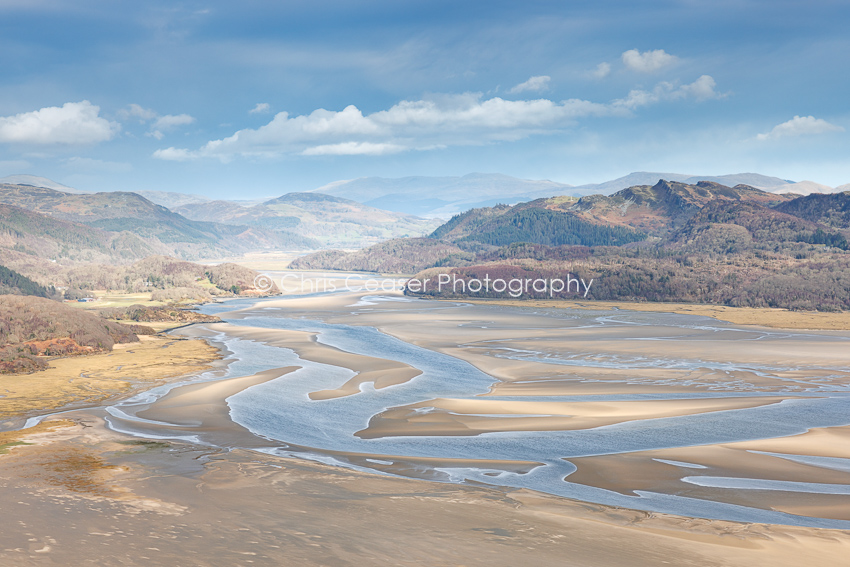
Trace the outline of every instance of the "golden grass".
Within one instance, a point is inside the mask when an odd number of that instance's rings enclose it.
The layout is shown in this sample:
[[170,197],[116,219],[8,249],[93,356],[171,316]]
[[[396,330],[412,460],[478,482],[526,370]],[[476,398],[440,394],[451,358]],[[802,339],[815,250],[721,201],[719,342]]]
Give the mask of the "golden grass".
[[472,303],[556,308],[597,309],[610,309],[614,307],[625,310],[648,312],[664,312],[705,316],[740,325],[755,325],[775,328],[821,330],[850,330],[850,313],[805,312],[771,308],[745,308],[711,305],[675,303],[596,301],[538,300],[463,300]]
[[161,301],[151,301],[152,292],[129,293],[99,290],[95,290],[93,294],[97,299],[97,301],[89,302],[68,302],[65,304],[85,310],[96,311],[104,308],[115,307],[128,307],[135,304],[145,305],[150,307],[166,305]]
[[205,370],[220,357],[218,350],[201,340],[193,340],[147,336],[139,343],[116,345],[112,353],[63,358],[50,361],[50,368],[33,374],[0,376],[0,418],[5,418],[61,408],[70,404],[78,405],[95,403],[125,393],[138,386],[148,387],[172,378]]
[[138,325],[151,328],[158,333],[162,333],[174,329],[185,326],[193,323],[177,321],[163,321],[159,322],[141,321],[118,319],[109,319],[112,321],[126,325]]

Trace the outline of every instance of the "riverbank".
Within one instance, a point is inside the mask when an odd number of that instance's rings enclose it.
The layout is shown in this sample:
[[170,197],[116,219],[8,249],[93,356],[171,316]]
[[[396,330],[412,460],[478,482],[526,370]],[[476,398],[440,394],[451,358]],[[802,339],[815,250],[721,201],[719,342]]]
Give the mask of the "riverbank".
[[719,305],[676,303],[645,302],[594,301],[543,300],[463,299],[471,303],[550,308],[603,310],[618,309],[644,312],[673,313],[704,316],[740,325],[751,325],[782,329],[837,330],[850,330],[850,314],[843,312],[827,312],[791,311],[786,309],[768,308],[734,307]]
[[56,410],[98,405],[138,391],[147,389],[185,375],[200,373],[213,367],[222,357],[219,349],[202,340],[168,336],[141,336],[139,342],[113,345],[113,352],[51,359],[46,370],[31,373],[0,376],[0,388],[4,392],[0,404],[0,425],[9,428],[27,418]]

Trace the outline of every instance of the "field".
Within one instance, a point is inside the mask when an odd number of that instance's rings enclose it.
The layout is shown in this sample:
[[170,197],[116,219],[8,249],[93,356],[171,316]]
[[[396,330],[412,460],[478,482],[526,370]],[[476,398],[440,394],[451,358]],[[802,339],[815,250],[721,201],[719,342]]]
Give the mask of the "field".
[[199,372],[211,367],[212,363],[219,358],[218,350],[203,341],[154,336],[143,336],[140,343],[116,345],[112,353],[106,353],[49,360],[49,369],[31,374],[0,376],[0,388],[4,391],[3,402],[0,406],[0,420],[43,414],[46,410],[93,405],[139,389],[146,389],[165,381],[185,374]]

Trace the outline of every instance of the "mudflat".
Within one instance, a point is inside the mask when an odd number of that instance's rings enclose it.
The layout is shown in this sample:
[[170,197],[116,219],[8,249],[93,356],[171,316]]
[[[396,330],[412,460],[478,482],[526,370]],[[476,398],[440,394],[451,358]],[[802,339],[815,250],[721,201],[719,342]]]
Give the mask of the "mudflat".
[[[833,330],[813,334],[765,332],[732,326],[711,327],[691,320],[649,325],[606,309],[591,316],[550,315],[548,306],[478,305],[339,294],[267,301],[222,316],[226,322],[185,327],[180,334],[198,339],[241,341],[296,353],[295,364],[275,366],[258,359],[256,373],[177,386],[122,421],[103,408],[76,409],[24,431],[3,433],[0,460],[0,498],[11,521],[0,534],[0,561],[10,565],[90,564],[155,565],[555,565],[620,566],[663,565],[838,565],[850,551],[848,530],[706,519],[580,501],[502,483],[551,467],[554,454],[541,454],[539,459],[375,452],[304,447],[259,434],[232,417],[232,401],[247,392],[298,384],[301,367],[343,368],[338,385],[306,386],[297,403],[324,408],[406,388],[424,377],[422,368],[378,348],[365,354],[322,337],[322,332],[255,326],[259,314],[378,330],[405,343],[459,360],[492,379],[488,391],[470,395],[422,397],[367,415],[358,435],[380,443],[398,438],[413,447],[419,438],[437,444],[496,435],[553,435],[626,429],[678,419],[782,409],[828,400],[848,384],[850,357],[846,334]],[[744,440],[563,458],[572,468],[562,481],[624,495],[652,492],[828,520],[846,520],[847,495],[804,491],[800,486],[839,487],[850,485],[848,427],[837,425]],[[104,368],[98,378],[124,384],[134,375],[131,357],[124,364]],[[492,471],[489,482],[446,480],[446,469]],[[768,482],[760,489],[715,487],[716,479]],[[131,391],[100,386],[105,406]],[[78,398],[48,399],[41,411],[70,407]],[[170,380],[199,373],[204,366],[175,366]],[[21,406],[28,416],[37,411],[40,393]]]

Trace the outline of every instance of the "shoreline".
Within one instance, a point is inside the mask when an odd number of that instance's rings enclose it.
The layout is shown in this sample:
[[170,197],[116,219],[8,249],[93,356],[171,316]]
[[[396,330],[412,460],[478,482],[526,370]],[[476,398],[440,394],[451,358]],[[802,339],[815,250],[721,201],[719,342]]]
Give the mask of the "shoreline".
[[686,303],[607,301],[584,300],[498,299],[472,299],[468,298],[450,299],[423,297],[422,299],[442,301],[460,301],[484,305],[501,305],[517,307],[534,307],[593,310],[610,310],[619,309],[633,311],[661,313],[671,313],[704,316],[738,325],[746,325],[761,326],[775,329],[804,330],[850,330],[850,313],[845,313],[792,311],[779,308],[733,307],[721,305]]
[[77,409],[97,407],[105,403],[114,402],[186,376],[197,375],[223,366],[226,355],[219,347],[207,341],[174,336],[155,335],[141,337],[139,342],[114,345],[111,352],[51,359],[47,369],[32,373],[0,376],[0,385],[5,391],[0,408],[0,426],[6,430],[13,430],[30,418]]

